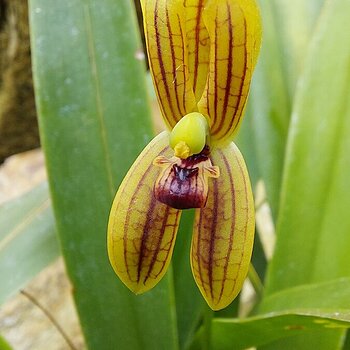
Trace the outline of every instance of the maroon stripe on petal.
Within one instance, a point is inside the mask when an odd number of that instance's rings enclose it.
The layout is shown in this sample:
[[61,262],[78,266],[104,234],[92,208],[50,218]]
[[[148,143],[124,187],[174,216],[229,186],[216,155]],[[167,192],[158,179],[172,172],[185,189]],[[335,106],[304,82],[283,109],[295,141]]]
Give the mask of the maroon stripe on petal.
[[200,34],[200,24],[202,13],[203,4],[203,0],[200,0],[198,4],[197,12],[196,16],[195,37],[195,56],[194,71],[194,75],[193,90],[195,93],[197,84],[198,77],[199,57]]
[[220,300],[223,294],[226,279],[227,275],[227,271],[229,263],[233,250],[234,232],[236,217],[235,213],[236,211],[236,202],[234,192],[235,194],[235,188],[231,170],[229,162],[223,152],[219,151],[219,153],[225,165],[225,167],[227,171],[227,175],[229,179],[230,185],[230,190],[233,195],[232,196],[232,219],[229,238],[229,242],[227,250],[227,254],[225,260],[224,270],[224,274],[221,286],[221,292],[220,290],[219,300]]
[[[164,232],[166,225],[169,213],[169,211],[170,207],[166,206],[165,211],[163,218],[162,226],[160,232],[157,243],[157,246],[153,253],[152,259],[150,264],[146,275],[143,282],[145,283],[148,279],[149,278],[155,263],[157,259],[158,253],[159,253],[162,242],[164,236]],[[153,201],[156,201],[156,199],[153,199]]]
[[200,248],[201,248],[202,233],[201,231],[203,215],[203,210],[201,210],[201,212],[199,214],[198,231],[197,242],[197,249],[196,254],[197,260],[198,272],[202,287],[207,295],[206,285],[205,281],[204,281],[202,269]]
[[218,42],[217,38],[218,36],[217,31],[219,27],[218,18],[218,9],[216,9],[216,16],[215,21],[216,25],[215,28],[215,34],[216,40],[214,40],[215,46],[214,71],[214,85],[215,90],[214,97],[214,113],[213,124],[215,125],[217,118],[218,109],[217,111],[218,100],[218,81],[217,83],[218,77],[218,70],[217,66],[218,60]]
[[[158,21],[159,21],[158,14],[159,8],[158,6],[159,0],[156,0],[155,6],[155,10],[154,23],[156,40],[157,48],[157,56],[159,63],[160,68],[162,77],[162,81],[163,81],[168,103],[172,113],[173,118],[175,118],[174,107],[172,104],[172,100],[171,100],[169,88],[166,76],[166,72],[162,56],[163,54],[163,48],[162,48]],[[169,37],[171,36],[171,32],[169,32]]]
[[[229,102],[229,98],[231,93],[232,73],[232,67],[234,63],[233,60],[233,26],[229,25],[226,27],[228,28],[229,40],[229,46],[227,62],[227,72],[225,88],[225,94],[223,103],[223,107],[220,119],[220,123],[219,124],[213,132],[213,134],[221,130],[224,123],[226,114]],[[231,15],[231,9],[229,4],[227,2],[228,19],[228,23],[231,23],[232,20]],[[237,110],[237,106],[234,108],[236,109],[233,115],[234,117]]]
[[[147,216],[146,220],[145,224],[143,228],[143,233],[141,239],[141,244],[138,258],[139,258],[138,262],[137,275],[137,282],[139,282],[141,277],[141,274],[143,266],[143,261],[149,251],[148,252],[147,243],[147,242],[149,238],[153,239],[150,236],[152,225],[151,227],[152,223],[151,220],[147,218],[152,218],[153,216],[156,204],[156,200],[152,197],[149,207],[147,211]],[[160,240],[161,242],[162,235],[160,235]]]
[[[226,116],[227,110],[223,113],[221,122],[215,130],[213,130],[213,134],[224,134],[231,130],[234,124],[238,125],[242,116],[242,112],[247,99],[246,95],[243,96],[244,82],[245,84],[248,61],[247,42],[247,25],[246,18],[243,13],[245,39],[243,44],[244,50],[244,63],[242,72],[242,76],[240,78],[240,83],[238,93],[236,94],[237,98],[237,101],[234,106],[234,110],[232,114],[232,117],[228,126],[223,130],[223,126]],[[231,92],[228,90],[226,90],[226,95],[230,96]],[[233,76],[231,72],[231,81]],[[234,46],[232,46],[232,50],[232,54]],[[232,13],[229,13],[230,18]],[[233,30],[230,28],[230,32]],[[243,101],[243,106],[242,104]]]
[[[166,8],[166,23],[169,35],[170,46],[172,59],[172,68],[173,80],[175,92],[176,101],[179,114],[179,115],[174,116],[175,118],[181,116],[181,115],[185,115],[185,111],[183,110],[182,110],[179,99],[178,84],[176,80],[176,71],[177,69],[175,52],[172,34],[171,35],[172,31],[170,23],[168,7],[165,4]],[[181,21],[180,23],[180,29],[181,27]]]
[[[131,276],[129,270],[129,266],[127,258],[128,252],[127,246],[128,238],[128,229],[130,220],[131,210],[127,213],[125,220],[124,227],[123,243],[124,247],[124,262],[127,270],[127,274],[131,280]],[[149,173],[149,172],[154,165],[151,162],[150,164],[145,172],[142,177],[136,188],[130,201],[129,206],[130,207],[131,205],[137,198],[144,182]],[[129,174],[129,176],[126,183],[124,188],[127,188],[129,183],[132,178],[132,174]],[[159,155],[163,155],[166,151],[168,149],[168,145],[162,149],[162,150],[159,154]],[[154,194],[150,193],[150,198],[152,198]],[[147,152],[144,156],[144,158],[146,158],[148,154]],[[151,149],[148,151],[151,152]],[[118,210],[118,207],[115,209]]]
[[[180,30],[182,41],[182,59],[183,65],[185,62],[185,46],[183,29],[181,25],[181,22],[179,14],[177,17],[178,19],[178,23]],[[184,115],[187,113],[188,113],[186,106],[186,89],[184,88],[183,96],[182,100],[184,111],[186,113],[182,114]],[[184,85],[186,86],[187,83],[186,78],[186,69],[187,68],[183,67],[183,77]]]
[[210,233],[210,244],[209,248],[208,267],[208,276],[211,296],[213,300],[214,299],[213,292],[213,265],[215,262],[214,256],[215,254],[216,233],[218,214],[218,202],[219,196],[218,181],[213,181],[213,189],[212,193],[213,197],[212,220],[211,229],[209,235]]
[[244,20],[245,39],[244,52],[244,66],[242,74],[241,82],[238,95],[238,99],[237,103],[235,107],[234,116],[238,118],[236,121],[236,118],[232,118],[228,129],[230,130],[235,122],[237,126],[239,122],[242,117],[242,111],[246,101],[246,96],[244,96],[243,105],[242,107],[240,106],[242,101],[243,93],[242,95],[247,69],[247,63],[248,59],[247,54],[247,25],[246,18],[247,17],[243,16]]
[[[174,239],[175,239],[175,235],[177,228],[178,221],[179,219],[180,211],[176,211],[176,217],[174,222],[175,223],[171,225],[173,227],[173,231],[171,237],[172,237],[170,242],[168,244],[169,248],[172,247]],[[155,277],[158,277],[159,275],[163,270],[168,259],[171,249],[166,249],[167,253],[167,254],[163,262],[163,265],[161,269]],[[164,228],[164,230],[166,226],[170,226],[169,225],[165,223]],[[165,250],[165,248],[162,249]]]
[[[247,232],[249,213],[249,206],[244,207],[246,208],[242,208],[240,209],[245,209],[245,215],[246,219],[244,229],[244,241],[246,241]],[[248,185],[246,181],[246,177],[244,176],[242,176],[244,182],[244,186],[245,196],[247,199],[248,195]],[[236,164],[238,164],[240,171],[243,175],[244,171],[240,162],[236,154],[234,154],[234,156],[236,159]],[[246,245],[244,244],[241,256],[241,259],[239,264],[241,265],[242,259],[243,258]],[[235,289],[237,280],[236,278],[232,287],[231,292]]]

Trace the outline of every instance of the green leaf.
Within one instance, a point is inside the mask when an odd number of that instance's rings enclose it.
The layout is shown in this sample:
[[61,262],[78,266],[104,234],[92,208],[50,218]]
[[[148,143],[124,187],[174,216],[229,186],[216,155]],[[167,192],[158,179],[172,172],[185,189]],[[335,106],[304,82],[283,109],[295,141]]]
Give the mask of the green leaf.
[[297,79],[304,64],[304,59],[314,24],[323,0],[299,0],[293,1],[281,0],[264,1],[259,1],[263,20],[263,45],[257,68],[254,74],[249,102],[252,120],[253,132],[250,136],[252,145],[255,149],[259,171],[265,183],[268,201],[271,207],[273,216],[276,220],[279,208],[280,192],[286,143],[291,113],[291,108]]
[[350,266],[348,262],[348,254],[350,247],[350,218],[348,214],[350,198],[345,190],[348,185],[348,174],[350,170],[350,159],[348,155],[350,144],[350,108],[348,94],[350,87],[350,45],[343,45],[349,38],[349,33],[344,29],[350,14],[350,3],[345,0],[336,0],[329,3],[327,10],[323,14],[322,21],[314,41],[312,50],[304,77],[300,84],[295,104],[287,154],[281,206],[278,227],[278,236],[275,254],[269,273],[267,288],[269,293],[295,285],[325,280],[350,275]]
[[253,252],[251,262],[257,274],[261,281],[263,281],[265,277],[265,274],[267,265],[267,261],[259,235],[256,229],[254,240]]
[[199,291],[199,290],[194,280],[190,264],[190,254],[193,226],[194,214],[194,210],[187,210],[182,212],[181,222],[177,236],[175,248],[172,262],[174,274],[174,281],[177,315],[180,349],[186,349],[191,341],[202,316],[203,310],[207,306]]
[[278,211],[279,195],[286,136],[288,128],[290,112],[290,98],[285,79],[282,52],[283,48],[277,36],[280,29],[276,26],[272,1],[260,1],[261,12],[263,19],[263,44],[257,67],[254,74],[249,101],[249,110],[251,113],[253,132],[251,134],[252,142],[256,152],[258,169],[265,183],[267,193],[267,197],[273,213],[275,217]]
[[325,313],[318,310],[301,311],[297,310],[289,310],[285,312],[275,312],[242,320],[236,319],[232,320],[228,319],[214,319],[212,327],[213,350],[226,350],[230,349],[234,350],[243,349],[254,346],[259,346],[278,339],[307,333],[311,334],[315,331],[325,332],[327,334],[329,330],[350,328],[350,310],[344,310],[336,312]]
[[[321,346],[334,346],[332,338],[335,329],[339,329],[350,328],[350,311],[349,306],[350,284],[350,278],[344,278],[328,282],[310,285],[305,285],[288,289],[274,294],[265,298],[259,310],[260,315],[244,319],[214,319],[212,329],[213,349],[243,349],[253,346],[260,346],[276,340],[297,335],[305,334],[317,337],[319,331],[323,334]],[[276,341],[270,349],[286,349],[288,338],[278,341],[280,347],[276,347]],[[335,347],[327,347],[332,350]],[[306,346],[311,345],[307,342]]]
[[152,291],[142,296],[134,296],[119,280],[113,272],[108,260],[106,248],[106,234],[109,211],[117,186],[140,151],[151,137],[151,130],[146,91],[144,65],[138,58],[141,47],[132,4],[129,0],[64,0],[58,1],[30,0],[30,15],[34,76],[41,137],[46,157],[54,209],[63,253],[68,273],[73,285],[75,302],[89,349],[176,349],[178,345],[174,299],[171,273]]
[[[277,229],[278,235],[275,254],[268,272],[267,285],[267,294],[296,285],[322,281],[350,275],[350,266],[348,259],[350,248],[350,218],[347,211],[350,206],[350,198],[347,193],[350,164],[349,152],[350,146],[350,106],[349,102],[350,80],[350,46],[345,44],[350,40],[350,32],[343,29],[347,27],[350,14],[350,2],[345,0],[334,0],[327,3],[314,38],[303,76],[299,84],[288,143],[282,191],[280,212]],[[302,349],[307,345],[309,349],[312,344],[301,338],[296,348]],[[333,347],[338,349],[339,337],[335,336]],[[318,345],[322,337],[318,337]]]
[[[254,193],[256,190],[258,181],[261,177],[257,156],[256,147],[256,141],[254,137],[251,136],[254,135],[253,115],[251,106],[253,105],[249,102],[246,109],[246,114],[243,121],[237,137],[234,141],[237,145],[242,153],[247,166],[251,184]],[[260,279],[264,278],[266,267],[266,259],[262,247],[259,236],[256,232],[255,237],[254,247],[252,257],[252,262],[256,269],[259,274]]]
[[248,103],[243,121],[236,139],[234,141],[237,145],[242,153],[247,166],[252,187],[254,192],[257,183],[261,176],[257,162],[255,139],[252,136],[254,132],[253,117],[251,109],[251,105],[252,104]]
[[55,224],[50,202],[47,183],[43,183],[30,192],[1,206],[0,211],[0,274],[1,278],[0,297],[0,305],[20,289],[32,278],[56,258],[60,255],[56,234]]
[[349,308],[350,286],[350,278],[342,278],[320,283],[303,285],[283,290],[270,295],[264,298],[263,302],[259,305],[259,313],[266,313],[272,311],[283,311],[287,308],[292,309],[301,308],[317,309],[315,308],[324,309],[345,309]]
[[0,337],[0,350],[12,350],[12,348],[5,339],[1,336]]
[[282,52],[282,64],[289,94],[293,98],[298,79],[304,67],[305,61],[305,53],[307,50],[321,9],[325,1],[323,0],[296,0],[292,1],[286,0],[272,0],[275,25],[279,29],[276,33],[276,37],[281,46]]
[[346,339],[344,343],[343,349],[346,350],[346,349],[350,349],[350,333],[348,329]]

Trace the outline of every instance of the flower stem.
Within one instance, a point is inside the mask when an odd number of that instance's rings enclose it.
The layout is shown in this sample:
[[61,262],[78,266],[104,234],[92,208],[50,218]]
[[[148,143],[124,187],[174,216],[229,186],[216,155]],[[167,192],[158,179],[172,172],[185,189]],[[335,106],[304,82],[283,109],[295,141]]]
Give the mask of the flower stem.
[[211,329],[212,321],[214,314],[214,312],[206,305],[204,306],[203,319],[203,325],[202,344],[202,349],[205,350],[210,350],[211,348]]
[[261,296],[263,291],[263,285],[261,280],[258,274],[253,265],[254,264],[250,264],[249,270],[248,273],[248,277],[257,295],[257,296],[259,300]]

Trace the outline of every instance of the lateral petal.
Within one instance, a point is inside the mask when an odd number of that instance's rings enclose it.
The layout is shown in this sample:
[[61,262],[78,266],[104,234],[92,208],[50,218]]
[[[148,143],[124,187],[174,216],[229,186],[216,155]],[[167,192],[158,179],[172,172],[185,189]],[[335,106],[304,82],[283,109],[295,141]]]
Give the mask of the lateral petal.
[[211,158],[213,165],[220,167],[220,177],[211,181],[209,189],[208,201],[205,207],[196,211],[191,251],[191,264],[193,275],[200,290],[210,307],[214,310],[222,309],[231,303],[241,289],[249,267],[253,244],[255,222],[253,197],[249,178],[243,157],[234,143],[230,143],[226,148],[213,150]]
[[136,294],[140,294],[154,287],[164,275],[170,262],[174,245],[180,217],[180,211],[163,204],[156,200],[153,194],[153,186],[160,173],[161,169],[153,164],[154,159],[159,156],[169,156],[173,153],[169,147],[169,136],[168,132],[163,132],[153,139],[148,146],[144,149],[128,172],[119,188],[113,203],[109,217],[107,242],[109,259],[114,270],[125,285]]
[[246,103],[252,76],[259,52],[261,40],[261,19],[255,0],[208,0],[203,15],[205,24],[210,35],[210,54],[208,79],[202,96],[198,104],[198,111],[209,118],[211,131],[212,143],[223,143],[232,139],[240,124]]
[[173,128],[180,119],[185,115],[196,109],[196,102],[193,90],[193,79],[190,79],[189,70],[189,61],[187,48],[186,27],[186,13],[184,5],[184,0],[141,0],[143,10],[145,34],[150,68],[159,103],[166,123],[169,128]]

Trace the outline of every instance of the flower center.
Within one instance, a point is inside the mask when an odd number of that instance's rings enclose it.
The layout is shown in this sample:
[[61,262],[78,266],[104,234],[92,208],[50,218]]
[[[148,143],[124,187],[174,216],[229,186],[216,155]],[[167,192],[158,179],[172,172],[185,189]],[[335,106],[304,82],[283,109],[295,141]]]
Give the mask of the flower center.
[[192,155],[186,159],[182,159],[175,156],[169,159],[161,156],[156,158],[154,164],[164,168],[154,186],[154,195],[157,200],[176,209],[201,208],[205,206],[208,195],[208,178],[211,177],[215,178],[219,177],[219,167],[213,166],[209,157],[209,147],[207,146],[198,154]]
[[197,112],[193,112],[188,114],[182,118],[180,120],[173,129],[170,134],[170,146],[174,151],[174,155],[179,158],[185,159],[195,154],[198,154],[204,149],[205,145],[209,145],[210,138],[209,132],[209,128],[208,123],[205,117],[201,114]]
[[210,138],[208,122],[204,116],[197,112],[193,112],[186,115],[176,124],[170,135],[170,146],[174,151],[174,156],[170,159],[161,156],[154,159],[154,164],[163,168],[154,186],[154,194],[156,199],[165,204],[177,209],[200,208],[204,207],[207,201],[208,193],[208,177],[217,178],[220,174],[218,166],[213,166],[209,157],[210,151],[209,144]]

